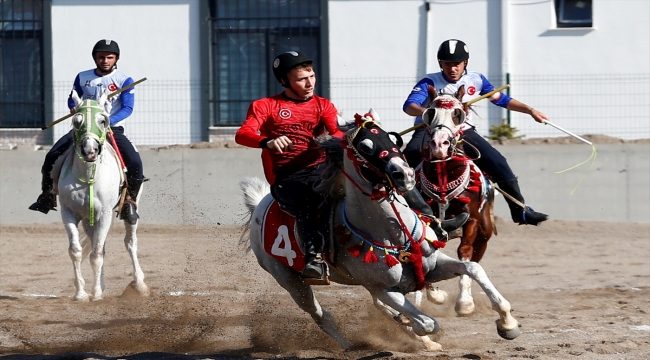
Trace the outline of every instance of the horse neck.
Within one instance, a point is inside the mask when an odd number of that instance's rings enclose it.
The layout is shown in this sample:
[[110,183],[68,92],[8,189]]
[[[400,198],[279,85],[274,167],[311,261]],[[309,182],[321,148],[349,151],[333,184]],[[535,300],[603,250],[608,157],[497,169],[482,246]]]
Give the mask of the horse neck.
[[469,165],[469,161],[452,156],[447,159],[449,160],[432,162],[426,161],[422,161],[422,171],[429,181],[437,185],[440,185],[442,179],[437,175],[444,175],[440,173],[443,171],[447,181],[452,181],[462,176]]
[[[373,200],[349,180],[346,180],[346,188],[345,213],[348,222],[352,227],[371,239],[378,242],[394,245],[404,245],[409,239],[402,226],[402,222],[408,232],[412,232],[416,226],[416,218],[413,212],[407,205],[403,197],[398,194],[394,194],[389,198],[383,198],[379,200]],[[412,236],[418,239],[421,234],[422,225],[418,224],[418,230]]]

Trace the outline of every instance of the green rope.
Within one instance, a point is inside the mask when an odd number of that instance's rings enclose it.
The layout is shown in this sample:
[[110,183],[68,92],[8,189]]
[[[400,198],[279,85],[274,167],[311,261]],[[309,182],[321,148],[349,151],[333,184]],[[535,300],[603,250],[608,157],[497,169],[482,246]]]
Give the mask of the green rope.
[[595,145],[591,144],[592,148],[592,152],[590,157],[586,160],[578,164],[567,169],[555,172],[556,174],[560,174],[569,171],[578,167],[592,160],[592,161],[591,165],[589,169],[582,177],[573,189],[570,194],[573,195],[574,193],[580,185],[587,175],[593,168],[597,155],[597,151]]

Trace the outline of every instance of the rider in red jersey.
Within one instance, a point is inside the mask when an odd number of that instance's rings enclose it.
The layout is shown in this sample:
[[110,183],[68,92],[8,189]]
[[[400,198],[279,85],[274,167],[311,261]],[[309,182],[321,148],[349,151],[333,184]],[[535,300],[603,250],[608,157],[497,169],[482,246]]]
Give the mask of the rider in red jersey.
[[323,247],[322,240],[317,230],[317,219],[318,209],[325,197],[313,189],[320,180],[320,165],[325,161],[325,155],[314,139],[326,132],[335,137],[344,137],[337,127],[337,109],[329,100],[314,94],[316,78],[311,59],[302,53],[295,51],[289,51],[276,57],[273,63],[273,71],[276,78],[286,89],[280,94],[254,101],[249,108],[246,119],[236,134],[235,140],[238,144],[255,148],[262,148],[262,157],[265,175],[271,186],[271,193],[277,201],[295,211],[297,224],[305,247],[305,268],[302,273],[303,278],[321,278],[324,272],[321,252]]

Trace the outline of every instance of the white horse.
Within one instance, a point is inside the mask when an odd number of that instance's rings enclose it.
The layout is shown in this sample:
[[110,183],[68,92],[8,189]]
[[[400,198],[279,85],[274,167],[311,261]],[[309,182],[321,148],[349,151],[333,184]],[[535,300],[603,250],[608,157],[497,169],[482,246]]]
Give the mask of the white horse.
[[[121,184],[123,177],[115,150],[106,140],[110,120],[104,110],[105,95],[98,100],[80,100],[77,94],[74,90],[72,96],[78,110],[72,118],[74,138],[74,146],[58,159],[52,174],[61,204],[61,215],[69,240],[69,255],[74,266],[76,292],[73,300],[88,301],[89,297],[84,288],[85,283],[81,270],[81,262],[89,253],[94,279],[92,290],[92,300],[101,300],[104,288],[103,267],[105,248],[105,241],[110,228],[114,209],[118,205]],[[149,296],[149,290],[144,281],[144,275],[138,261],[137,252],[137,223],[132,225],[125,222],[126,234],[124,242],[132,260],[134,280],[127,287],[126,293],[131,287],[138,295]],[[85,232],[80,239],[79,223]]]
[[[401,153],[378,124],[378,115],[371,110],[363,117],[357,115],[355,122],[339,122],[339,129],[347,131],[345,140],[335,138],[321,142],[321,147],[329,154],[320,189],[327,189],[331,199],[337,200],[330,210],[331,216],[328,264],[331,269],[330,279],[340,284],[361,285],[367,289],[381,312],[403,325],[423,340],[429,350],[441,349],[440,345],[430,340],[426,335],[438,332],[440,328],[436,320],[419,310],[406,299],[404,294],[423,288],[426,284],[467,274],[480,284],[500,317],[496,322],[499,335],[507,339],[515,339],[520,333],[517,320],[512,317],[510,303],[494,288],[480,264],[455,260],[437,250],[441,243],[431,238],[434,234],[407,205],[400,193],[413,189],[415,184],[414,171],[406,164]],[[261,267],[271,274],[281,286],[287,290],[300,308],[309,313],[322,330],[332,337],[345,349],[349,349],[349,343],[338,330],[333,317],[318,304],[310,286],[304,283],[300,276],[300,269],[294,266],[301,255],[294,241],[286,238],[294,232],[286,230],[288,224],[271,219],[270,211],[275,203],[264,181],[249,177],[240,183],[251,218],[246,230],[242,235],[242,241],[248,244],[256,256]]]

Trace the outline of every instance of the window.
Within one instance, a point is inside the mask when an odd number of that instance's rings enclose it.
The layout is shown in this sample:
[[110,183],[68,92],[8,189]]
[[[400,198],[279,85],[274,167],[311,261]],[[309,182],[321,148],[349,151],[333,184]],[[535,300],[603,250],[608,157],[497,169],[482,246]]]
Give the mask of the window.
[[44,114],[43,57],[43,0],[0,0],[0,128],[39,128],[45,123]]
[[555,4],[557,24],[557,28],[591,27],[593,26],[592,0],[555,0]]
[[314,59],[318,77],[316,92],[325,95],[322,91],[326,68],[318,66],[325,64],[322,50],[321,21],[327,1],[323,0],[210,0],[210,7],[211,91],[210,98],[211,116],[211,126],[238,126],[245,120],[247,109],[253,100],[282,92],[282,88],[273,76],[271,64],[275,56],[282,52],[293,50],[301,51]]

